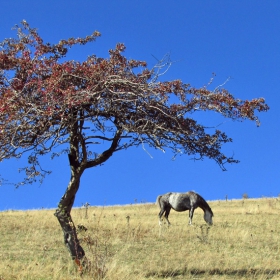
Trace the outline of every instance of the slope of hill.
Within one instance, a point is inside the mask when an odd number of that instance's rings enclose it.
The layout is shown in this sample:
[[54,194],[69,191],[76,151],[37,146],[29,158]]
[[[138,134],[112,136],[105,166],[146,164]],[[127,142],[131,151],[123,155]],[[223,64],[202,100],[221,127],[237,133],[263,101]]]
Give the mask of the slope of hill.
[[[169,218],[172,225],[168,228],[166,224],[159,228],[158,223],[158,207],[153,204],[139,204],[123,206],[99,207],[89,207],[86,214],[86,208],[73,210],[73,218],[77,226],[82,224],[87,230],[81,228],[79,235],[82,245],[86,252],[88,269],[83,271],[83,279],[107,279],[111,280],[128,279],[280,279],[280,270],[279,266],[280,254],[280,226],[279,222],[280,202],[277,198],[264,198],[262,199],[252,199],[208,202],[214,213],[214,226],[208,227],[203,219],[203,213],[201,209],[195,210],[192,227],[188,225],[188,212],[179,213],[171,210]],[[1,222],[0,229],[0,280],[14,280],[81,279],[80,272],[76,264],[72,262],[63,243],[62,232],[56,219],[53,214],[54,210],[34,210],[30,211],[10,211],[0,212]]]

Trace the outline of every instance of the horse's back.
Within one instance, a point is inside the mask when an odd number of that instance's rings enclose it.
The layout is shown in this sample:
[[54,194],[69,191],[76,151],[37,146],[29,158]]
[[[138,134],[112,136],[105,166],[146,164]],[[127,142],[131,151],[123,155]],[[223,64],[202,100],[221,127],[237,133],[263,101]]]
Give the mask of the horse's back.
[[174,210],[179,211],[184,211],[189,210],[192,206],[191,200],[190,199],[190,195],[187,193],[172,193],[169,197],[169,201],[170,205]]

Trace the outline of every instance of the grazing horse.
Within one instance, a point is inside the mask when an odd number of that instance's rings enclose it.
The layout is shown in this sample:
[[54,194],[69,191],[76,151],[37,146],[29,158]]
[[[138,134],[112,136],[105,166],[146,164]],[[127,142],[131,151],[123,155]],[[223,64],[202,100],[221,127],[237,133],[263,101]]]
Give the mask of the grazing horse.
[[190,191],[186,193],[176,193],[170,192],[166,194],[158,196],[156,200],[156,204],[158,204],[160,208],[159,217],[159,224],[161,225],[162,218],[163,214],[169,225],[170,225],[168,218],[171,208],[179,212],[189,210],[189,223],[191,226],[194,210],[199,206],[204,212],[204,220],[210,225],[214,224],[212,221],[213,213],[210,207],[204,199],[198,194],[192,191]]

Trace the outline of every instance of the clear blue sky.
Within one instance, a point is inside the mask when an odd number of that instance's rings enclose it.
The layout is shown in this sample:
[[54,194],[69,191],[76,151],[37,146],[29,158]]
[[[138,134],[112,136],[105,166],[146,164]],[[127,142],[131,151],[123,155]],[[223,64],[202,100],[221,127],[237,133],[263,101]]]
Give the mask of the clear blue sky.
[[[225,150],[228,155],[234,154],[235,158],[241,160],[239,164],[226,166],[228,171],[223,172],[216,163],[209,160],[195,162],[186,156],[182,156],[172,161],[172,154],[148,149],[149,154],[141,148],[118,152],[102,166],[87,170],[82,179],[80,189],[76,198],[75,207],[87,202],[93,205],[131,204],[137,201],[153,202],[159,194],[171,191],[185,192],[193,189],[208,200],[228,199],[241,198],[245,192],[252,198],[267,196],[277,196],[280,192],[280,154],[279,150],[280,134],[280,1],[276,0],[233,0],[223,1],[219,0],[189,1],[146,0],[138,1],[125,0],[81,1],[72,0],[42,1],[12,1],[2,0],[0,14],[0,40],[17,35],[10,29],[25,18],[32,27],[37,28],[44,41],[55,43],[61,39],[89,35],[96,29],[103,35],[95,42],[83,48],[75,48],[69,52],[71,59],[82,60],[92,53],[108,58],[108,49],[112,48],[119,42],[126,43],[126,57],[147,61],[151,68],[156,62],[154,57],[161,58],[170,51],[172,60],[176,61],[164,78],[167,80],[180,79],[197,87],[207,84],[213,72],[217,74],[213,86],[221,85],[228,77],[232,77],[225,87],[236,97],[244,99],[251,99],[255,97],[264,97],[271,108],[267,113],[260,114],[261,126],[257,127],[253,122],[234,122],[222,119],[215,115],[197,115],[203,124],[215,126],[221,124],[219,128],[233,138],[233,143],[226,145]],[[13,209],[55,208],[66,188],[70,177],[69,165],[66,156],[54,161],[47,156],[44,163],[54,171],[42,185],[29,185],[16,189],[11,185],[0,186],[0,210]],[[24,164],[19,161],[13,160],[0,163],[0,174],[14,182],[18,175],[18,168]]]

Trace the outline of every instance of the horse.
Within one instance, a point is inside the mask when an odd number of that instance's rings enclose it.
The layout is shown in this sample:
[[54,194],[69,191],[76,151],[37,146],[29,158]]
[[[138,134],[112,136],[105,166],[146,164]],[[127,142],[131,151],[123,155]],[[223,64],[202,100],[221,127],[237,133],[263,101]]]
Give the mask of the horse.
[[180,193],[170,192],[163,195],[159,195],[156,200],[156,204],[160,207],[159,218],[159,225],[161,225],[162,219],[163,214],[169,225],[170,225],[168,218],[171,208],[179,212],[189,210],[189,225],[191,225],[194,211],[199,206],[204,212],[204,219],[208,225],[213,225],[212,218],[214,215],[210,207],[203,197],[192,191],[184,193]]

